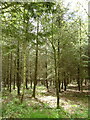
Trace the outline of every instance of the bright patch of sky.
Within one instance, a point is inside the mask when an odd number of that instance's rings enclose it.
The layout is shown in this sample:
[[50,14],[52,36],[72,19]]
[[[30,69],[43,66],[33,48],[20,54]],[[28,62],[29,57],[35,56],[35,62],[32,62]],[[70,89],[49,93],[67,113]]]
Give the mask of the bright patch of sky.
[[69,6],[70,11],[78,10],[78,15],[80,16],[85,20],[87,20],[88,16],[87,13],[88,15],[88,3],[90,0],[62,0],[65,2],[63,2],[65,7],[68,7],[68,3],[70,7]]

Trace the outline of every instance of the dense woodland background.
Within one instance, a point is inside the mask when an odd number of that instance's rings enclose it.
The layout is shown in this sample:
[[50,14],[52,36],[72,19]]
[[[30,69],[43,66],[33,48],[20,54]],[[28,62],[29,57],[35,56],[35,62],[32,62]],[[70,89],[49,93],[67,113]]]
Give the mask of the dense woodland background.
[[[26,99],[26,104],[28,100],[27,99],[34,101],[38,99],[40,95],[43,96],[44,89],[47,94],[46,97],[48,102],[49,100],[48,96],[55,96],[56,102],[53,99],[53,103],[60,111],[63,110],[62,115],[66,111],[61,109],[62,106],[60,102],[64,95],[66,98],[71,95],[72,101],[74,101],[74,96],[77,101],[80,102],[80,100],[84,101],[83,105],[87,104],[88,88],[88,44],[87,21],[84,21],[80,15],[78,14],[78,10],[73,12],[69,10],[69,7],[65,8],[62,1],[56,2],[58,3],[52,2],[10,2],[3,2],[0,8],[1,12],[0,16],[2,20],[2,86],[3,90],[2,94],[3,100],[3,117],[13,117],[11,118],[18,117],[22,118],[26,109],[26,113],[24,117],[33,117],[34,115],[30,116],[30,114],[26,115],[31,107],[26,107],[29,109],[23,108],[26,106],[20,108],[19,110],[24,112],[19,114],[22,116],[19,116],[18,107],[19,105],[23,105]],[[80,110],[84,112],[78,115],[74,113],[74,117],[86,117],[88,113],[87,114],[88,109],[85,108],[87,106],[84,106],[86,111]],[[63,116],[58,113],[59,116],[56,118],[63,117],[72,117],[66,114]],[[35,117],[41,117],[40,111],[34,114],[39,114]],[[31,102],[32,107],[37,104]],[[51,117],[55,117],[54,113]],[[15,109],[14,110],[13,105],[15,105]],[[31,110],[32,111],[36,112],[35,110]],[[47,115],[43,117],[48,117]],[[51,113],[53,113],[52,111],[51,109]],[[57,111],[54,112],[57,113]],[[11,108],[11,113],[10,111]]]

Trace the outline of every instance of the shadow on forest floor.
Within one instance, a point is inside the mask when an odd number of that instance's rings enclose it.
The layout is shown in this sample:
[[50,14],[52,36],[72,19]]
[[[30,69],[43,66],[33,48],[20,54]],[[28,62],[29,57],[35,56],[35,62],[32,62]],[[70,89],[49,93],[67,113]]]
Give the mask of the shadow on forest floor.
[[[67,91],[63,91],[63,89],[60,94],[60,104],[65,107],[67,107],[68,105],[68,107],[74,104],[79,106],[80,107],[81,106],[89,108],[88,107],[88,87],[87,86],[83,86],[83,91],[82,92],[77,90],[77,86],[68,86],[68,87]],[[56,105],[56,96],[55,89],[50,89],[48,93],[47,90],[46,90],[39,91],[38,95],[39,93],[38,99],[45,103],[47,103],[50,105],[48,106],[55,107]]]
[[[76,91],[77,87],[78,86],[68,86],[67,91],[63,91],[63,89],[60,94],[60,105],[67,113],[71,115],[72,114],[78,114],[77,110],[78,111],[79,109],[80,114],[84,114],[82,113],[86,110],[88,110],[88,90],[86,90],[87,86],[83,87],[84,88],[83,92],[79,92],[77,89]],[[22,100],[28,104],[26,105],[36,110],[37,109],[46,109],[47,112],[47,109],[56,109],[57,101],[56,95],[55,88],[50,88],[48,93],[47,90],[45,86],[37,86],[36,93],[36,98],[33,98],[32,95],[32,91],[31,89],[25,90],[24,100]],[[5,97],[3,103],[6,104],[8,104],[11,100],[12,102],[14,98],[15,99],[14,101],[19,104],[18,97],[16,93],[16,92],[13,91],[10,95],[8,92],[5,95],[6,99]]]

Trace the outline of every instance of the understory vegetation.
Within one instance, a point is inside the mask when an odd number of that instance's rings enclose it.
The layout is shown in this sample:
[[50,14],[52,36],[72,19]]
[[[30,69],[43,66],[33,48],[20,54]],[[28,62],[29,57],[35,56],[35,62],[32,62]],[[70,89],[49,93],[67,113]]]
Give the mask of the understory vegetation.
[[[60,108],[58,109],[57,110],[55,105],[56,101],[56,96],[50,92],[47,92],[45,87],[43,86],[37,86],[37,97],[35,99],[31,96],[29,95],[33,93],[32,92],[29,88],[29,90],[25,90],[25,94],[24,101],[21,105],[20,98],[20,96],[18,97],[15,90],[14,92],[13,90],[12,94],[9,94],[9,92],[5,91],[4,90],[3,97],[2,112],[3,118],[88,118],[88,94],[86,93],[81,93],[73,92],[72,94],[71,91],[73,90],[67,89],[70,90],[65,93],[61,93],[60,96]],[[71,92],[71,97],[67,95],[70,94]]]

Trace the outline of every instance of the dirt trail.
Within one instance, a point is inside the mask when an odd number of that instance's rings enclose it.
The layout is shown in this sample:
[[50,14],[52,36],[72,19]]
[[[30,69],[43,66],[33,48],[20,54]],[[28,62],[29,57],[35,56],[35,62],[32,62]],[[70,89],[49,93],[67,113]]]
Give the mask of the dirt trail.
[[[70,113],[73,113],[74,112],[76,108],[80,107],[80,105],[75,104],[73,105],[70,103],[71,101],[61,98],[60,101],[60,107],[61,105],[64,109]],[[48,107],[55,108],[56,108],[56,101],[57,101],[56,97],[50,96],[43,96],[45,97],[40,97],[38,98],[41,102],[46,103],[50,106]]]
[[[87,107],[88,110],[88,101],[87,97],[85,101],[87,102],[86,103],[85,105],[82,101],[83,101],[83,97],[81,101],[77,99],[79,98],[77,97],[81,97],[76,95],[79,93],[74,93],[70,95],[68,91],[70,91],[69,89],[66,93],[64,92],[65,93],[60,93],[60,107],[61,105],[64,109],[65,110],[69,112],[69,113],[73,113],[76,111],[74,110],[81,109],[81,110],[85,107]],[[40,90],[42,91],[38,90],[39,94],[41,92],[43,95],[44,96],[40,95],[36,98],[39,98],[37,99],[44,103],[47,103],[49,107],[54,108],[56,108],[56,101],[57,101],[56,97],[49,94],[47,96],[47,92],[45,88],[44,90]]]

